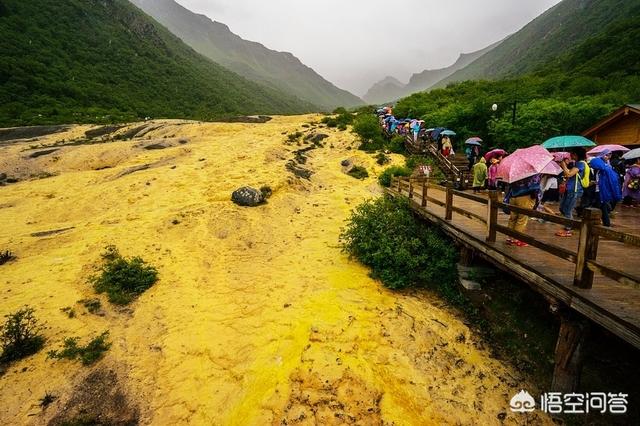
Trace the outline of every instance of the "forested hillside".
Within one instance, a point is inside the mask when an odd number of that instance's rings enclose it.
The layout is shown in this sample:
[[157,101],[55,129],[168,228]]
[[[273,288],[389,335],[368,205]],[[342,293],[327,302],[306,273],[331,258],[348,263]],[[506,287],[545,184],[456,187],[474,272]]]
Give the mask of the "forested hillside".
[[[536,71],[521,77],[492,81],[468,81],[451,85],[446,88],[416,94],[400,101],[395,110],[398,116],[417,116],[425,118],[429,126],[445,126],[457,131],[459,141],[473,135],[481,135],[485,140],[487,146],[498,145],[510,149],[542,142],[553,135],[581,133],[599,119],[623,104],[640,101],[640,14],[611,25],[573,49],[553,60],[539,66]],[[499,111],[493,112],[491,107],[496,102]]]
[[271,50],[259,43],[245,40],[235,34],[224,24],[213,21],[206,16],[195,14],[172,0],[132,0],[132,2],[170,30],[198,52],[229,69],[253,81],[272,87],[329,110],[342,106],[354,106],[363,104],[362,100],[348,92],[338,88],[315,72],[290,53]]
[[198,54],[126,0],[42,0],[38,1],[0,0],[0,126],[70,122],[102,122],[134,120],[149,117],[210,119],[226,115],[257,113],[298,113],[314,110],[314,106],[295,97],[249,81]]
[[482,79],[493,79],[520,76],[534,71],[548,62],[581,44],[589,38],[603,33],[610,25],[640,14],[640,0],[564,0],[534,20],[519,31],[505,40],[497,47],[470,64],[438,83],[437,87],[443,87],[452,82]]

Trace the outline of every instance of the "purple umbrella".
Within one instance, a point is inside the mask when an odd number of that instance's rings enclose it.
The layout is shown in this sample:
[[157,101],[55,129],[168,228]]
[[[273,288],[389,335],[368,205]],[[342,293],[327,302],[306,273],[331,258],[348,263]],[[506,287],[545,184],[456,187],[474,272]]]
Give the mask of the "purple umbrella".
[[553,155],[540,145],[536,145],[525,149],[519,149],[501,161],[498,167],[497,173],[497,177],[502,179],[509,184],[541,173],[553,160]]
[[587,152],[588,156],[596,157],[600,154],[606,151],[613,152],[626,152],[630,151],[630,149],[620,145],[613,144],[609,144],[607,145],[601,145]]

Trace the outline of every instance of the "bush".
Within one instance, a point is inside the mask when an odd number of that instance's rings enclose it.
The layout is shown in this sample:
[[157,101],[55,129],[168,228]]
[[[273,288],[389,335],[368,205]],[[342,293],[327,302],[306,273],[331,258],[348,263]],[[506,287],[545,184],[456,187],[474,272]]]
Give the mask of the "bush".
[[329,116],[322,118],[321,122],[325,124],[330,128],[336,128],[336,127],[340,130],[346,130],[347,126],[348,125],[352,124],[355,118],[355,115],[350,113],[343,108],[339,108],[334,111],[335,116]]
[[121,256],[116,247],[112,246],[108,246],[104,254],[102,255],[103,263],[100,276],[92,276],[89,280],[93,285],[97,293],[107,293],[109,301],[115,304],[124,305],[129,303],[157,282],[158,278],[158,272],[153,266],[149,266],[139,257],[135,257],[131,259],[127,259]]
[[2,350],[0,357],[0,363],[8,363],[25,358],[38,352],[44,346],[45,338],[40,334],[42,329],[34,315],[34,309],[27,306],[11,314],[5,315],[6,321],[0,328],[0,346]]
[[391,158],[382,152],[380,152],[375,156],[376,162],[379,165],[385,165],[390,163],[391,162]]
[[360,114],[354,119],[353,130],[358,136],[361,142],[360,149],[371,152],[382,149],[387,141],[384,139],[378,120],[375,115],[368,113],[370,114]]
[[400,154],[405,154],[405,137],[400,135],[394,135],[389,142],[385,141],[384,148],[393,153]]
[[74,360],[79,358],[83,365],[90,365],[102,358],[105,352],[109,349],[111,345],[107,340],[109,333],[107,330],[93,339],[85,346],[78,346],[79,337],[64,338],[63,349],[58,351],[54,350],[48,352],[48,357],[54,359],[65,359]]
[[357,179],[363,180],[369,177],[368,171],[363,167],[361,166],[355,166],[347,173],[351,176]]
[[386,187],[391,187],[391,181],[393,176],[410,176],[412,172],[409,168],[400,166],[391,166],[383,171],[379,176],[378,180],[381,186]]
[[449,286],[455,282],[457,254],[451,243],[440,233],[418,222],[409,208],[406,200],[383,197],[375,200],[369,200],[357,207],[352,214],[346,227],[341,234],[340,239],[344,251],[370,268],[372,277],[381,280],[385,286],[394,289],[399,289],[419,285],[432,284],[440,286]]

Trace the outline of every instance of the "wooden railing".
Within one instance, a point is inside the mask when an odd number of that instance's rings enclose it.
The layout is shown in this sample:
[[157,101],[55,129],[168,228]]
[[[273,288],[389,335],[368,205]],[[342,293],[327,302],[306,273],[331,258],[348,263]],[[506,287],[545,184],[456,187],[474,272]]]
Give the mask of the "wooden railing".
[[[610,240],[637,248],[640,248],[640,236],[616,231],[600,225],[601,210],[589,208],[584,210],[582,220],[575,220],[555,215],[508,205],[500,201],[497,191],[490,191],[488,199],[480,196],[438,185],[425,178],[401,178],[393,177],[391,188],[403,196],[405,191],[412,202],[417,197],[422,208],[427,208],[430,203],[444,208],[444,221],[452,222],[454,213],[480,222],[486,225],[486,243],[491,244],[496,242],[498,233],[517,239],[554,256],[575,264],[574,286],[585,289],[592,288],[594,276],[597,273],[620,283],[636,287],[640,286],[640,277],[631,273],[613,268],[597,261],[599,240]],[[576,251],[543,241],[536,237],[521,233],[498,223],[498,209],[505,209],[531,217],[579,230],[579,243]],[[455,196],[486,206],[486,216],[454,205]],[[428,194],[430,188],[445,192],[445,202]]]

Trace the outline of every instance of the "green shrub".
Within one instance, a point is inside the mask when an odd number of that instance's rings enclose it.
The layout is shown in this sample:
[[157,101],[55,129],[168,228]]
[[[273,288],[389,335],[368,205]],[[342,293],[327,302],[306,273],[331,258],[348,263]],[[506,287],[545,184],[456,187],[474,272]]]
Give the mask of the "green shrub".
[[377,164],[381,165],[385,165],[390,163],[391,162],[391,158],[384,153],[382,151],[375,156],[376,162]]
[[383,149],[386,142],[385,138],[383,136],[378,120],[375,115],[368,113],[370,114],[361,114],[357,115],[354,121],[353,128],[354,133],[360,138],[360,149],[371,152]]
[[83,365],[90,365],[102,358],[105,352],[110,348],[111,344],[107,340],[109,333],[107,330],[93,339],[85,346],[78,346],[79,337],[64,338],[63,349],[59,350],[53,350],[48,352],[48,357],[54,359],[66,359],[73,360],[80,359]]
[[379,175],[378,180],[381,186],[386,187],[391,187],[391,181],[393,176],[410,176],[412,172],[407,167],[399,166],[391,166],[386,169]]
[[0,357],[0,363],[8,363],[25,358],[38,352],[44,345],[45,339],[41,334],[42,328],[34,315],[34,309],[27,306],[11,314],[5,315],[6,321],[0,328],[0,346],[2,350]]
[[124,305],[129,303],[157,282],[158,278],[158,272],[153,266],[149,266],[139,257],[127,259],[120,255],[116,247],[112,246],[108,246],[105,252],[102,256],[103,262],[101,272],[98,276],[94,276],[89,279],[97,293],[107,293],[109,301],[115,304]]
[[303,133],[299,132],[294,132],[296,133],[289,134],[287,138],[287,141],[290,142],[295,142],[299,140],[303,135]]
[[421,223],[416,219],[409,208],[406,200],[383,197],[374,200],[370,200],[356,207],[340,237],[344,251],[370,268],[372,277],[380,279],[386,287],[397,289],[420,285],[449,286],[455,282],[457,254],[453,246],[443,235]]
[[405,154],[405,137],[400,135],[394,135],[390,141],[385,141],[384,146],[385,149],[393,153],[400,154]]
[[361,166],[355,166],[347,173],[351,176],[357,179],[363,180],[369,177],[368,171],[363,167]]
[[329,116],[322,118],[321,122],[325,124],[330,128],[336,128],[336,127],[340,130],[346,130],[347,126],[348,125],[352,124],[355,118],[355,115],[346,111],[344,108],[337,108],[334,116]]

